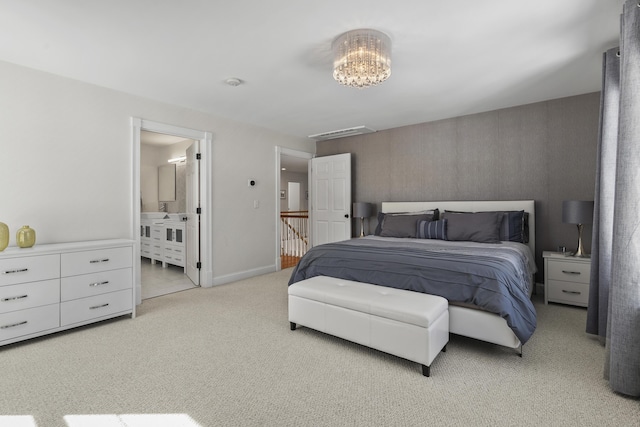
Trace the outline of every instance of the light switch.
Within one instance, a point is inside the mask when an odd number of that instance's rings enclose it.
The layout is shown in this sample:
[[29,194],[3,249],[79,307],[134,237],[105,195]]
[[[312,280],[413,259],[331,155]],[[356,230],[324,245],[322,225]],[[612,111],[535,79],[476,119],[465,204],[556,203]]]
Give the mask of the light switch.
[[254,209],[258,209],[259,207],[259,200],[255,200],[254,199],[253,204]]

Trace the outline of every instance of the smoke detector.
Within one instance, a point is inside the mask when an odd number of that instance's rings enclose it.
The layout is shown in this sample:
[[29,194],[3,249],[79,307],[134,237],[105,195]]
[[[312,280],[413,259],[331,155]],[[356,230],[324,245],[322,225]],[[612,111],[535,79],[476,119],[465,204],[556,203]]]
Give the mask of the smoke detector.
[[241,80],[237,78],[229,78],[225,80],[225,84],[230,85],[228,86],[236,87],[242,84],[243,83],[242,80]]

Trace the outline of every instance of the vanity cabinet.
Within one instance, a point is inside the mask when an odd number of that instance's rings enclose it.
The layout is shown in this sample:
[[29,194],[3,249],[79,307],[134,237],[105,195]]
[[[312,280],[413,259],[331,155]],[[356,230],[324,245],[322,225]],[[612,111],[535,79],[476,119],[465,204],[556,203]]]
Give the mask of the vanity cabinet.
[[124,315],[135,316],[135,298],[133,288],[133,254],[134,242],[129,240],[105,240],[101,241],[41,245],[23,249],[11,247],[0,253],[0,345],[7,344]]
[[185,222],[166,221],[164,227],[165,238],[164,245],[164,262],[170,264],[185,267]]
[[168,264],[185,267],[186,263],[186,229],[185,214],[166,213],[141,213],[140,248],[140,256],[145,257],[150,259],[153,265],[160,261],[165,268]]
[[144,257],[151,258],[151,220],[142,219],[140,227],[140,255]]
[[156,220],[152,222],[150,229],[150,256],[152,264],[154,264],[157,262],[164,262],[164,222]]

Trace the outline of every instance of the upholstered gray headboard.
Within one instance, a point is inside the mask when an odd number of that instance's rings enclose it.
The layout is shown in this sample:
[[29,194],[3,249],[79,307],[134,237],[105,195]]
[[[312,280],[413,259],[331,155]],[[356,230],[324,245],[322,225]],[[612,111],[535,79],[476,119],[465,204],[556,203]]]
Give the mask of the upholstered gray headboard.
[[441,213],[446,210],[471,212],[490,211],[523,210],[529,214],[529,240],[528,245],[535,256],[535,202],[532,200],[517,200],[515,201],[435,201],[413,202],[382,202],[382,207],[381,211],[384,213],[403,212],[410,212],[433,209],[439,209]]

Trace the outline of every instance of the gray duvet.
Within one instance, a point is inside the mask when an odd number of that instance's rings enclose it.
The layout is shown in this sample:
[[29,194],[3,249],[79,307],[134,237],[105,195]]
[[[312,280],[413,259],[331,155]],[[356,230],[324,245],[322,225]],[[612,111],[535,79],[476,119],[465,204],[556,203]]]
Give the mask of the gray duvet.
[[523,344],[531,337],[536,327],[536,313],[530,298],[530,288],[535,267],[529,248],[523,244],[507,242],[498,244],[440,241],[421,239],[404,239],[370,236],[363,238],[316,246],[309,250],[294,269],[288,285],[315,276],[326,276],[391,287],[442,296],[452,303],[472,304],[483,310],[497,314],[506,320],[508,325]]

